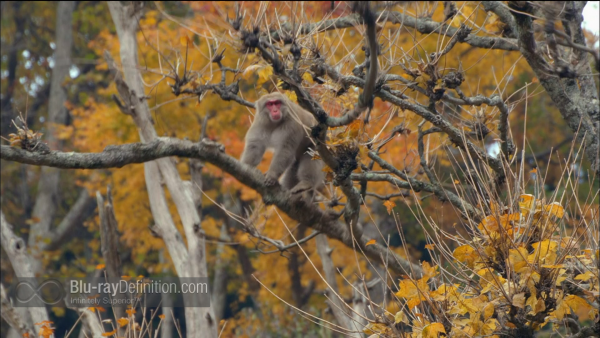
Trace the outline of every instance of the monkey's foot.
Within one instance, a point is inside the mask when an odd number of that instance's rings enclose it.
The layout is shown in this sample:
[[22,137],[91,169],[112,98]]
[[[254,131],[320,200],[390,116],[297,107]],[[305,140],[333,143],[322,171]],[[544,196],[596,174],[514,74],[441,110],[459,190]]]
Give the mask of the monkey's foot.
[[266,187],[272,187],[278,184],[278,179],[268,175],[265,178],[264,183]]
[[290,192],[294,195],[302,193],[312,189],[312,185],[308,182],[300,182],[291,189]]

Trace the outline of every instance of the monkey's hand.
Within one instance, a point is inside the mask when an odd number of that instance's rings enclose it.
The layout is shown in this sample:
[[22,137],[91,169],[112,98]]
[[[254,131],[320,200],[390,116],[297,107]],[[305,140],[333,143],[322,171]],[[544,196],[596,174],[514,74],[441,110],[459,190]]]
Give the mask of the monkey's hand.
[[272,176],[268,174],[267,174],[265,178],[264,183],[266,187],[272,187],[278,184],[278,180],[277,178]]

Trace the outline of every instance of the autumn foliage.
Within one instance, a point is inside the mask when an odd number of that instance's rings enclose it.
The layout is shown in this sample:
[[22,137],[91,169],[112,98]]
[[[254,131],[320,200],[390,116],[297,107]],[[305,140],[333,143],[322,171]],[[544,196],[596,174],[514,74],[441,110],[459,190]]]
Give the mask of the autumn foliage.
[[[4,42],[21,30],[28,14],[39,19],[31,31],[48,46],[52,39],[38,25],[53,27],[54,5],[11,4],[14,21],[3,14],[3,71],[15,76],[2,76],[2,86],[10,89],[11,109],[2,112],[12,120],[5,147],[51,157],[58,151],[85,154],[119,152],[119,145],[144,142],[129,98],[130,70],[139,72],[145,90],[136,97],[147,106],[151,126],[159,138],[218,143],[233,160],[239,159],[244,147],[244,136],[256,113],[253,103],[264,94],[277,90],[315,115],[320,124],[309,132],[316,148],[311,155],[325,162],[326,191],[310,203],[297,203],[300,216],[321,213],[349,232],[344,234],[299,221],[281,208],[293,202],[264,199],[269,194],[239,181],[246,168],[211,161],[205,154],[167,158],[176,176],[188,185],[201,224],[195,224],[202,242],[211,290],[222,297],[211,300],[221,337],[348,336],[432,338],[445,337],[531,337],[545,334],[575,338],[600,334],[598,178],[588,154],[589,132],[573,133],[573,125],[557,104],[549,81],[574,81],[583,92],[599,80],[584,54],[556,31],[570,31],[559,19],[550,34],[550,12],[542,21],[542,7],[520,2],[373,2],[369,5],[335,2],[214,2],[136,3],[123,8],[139,13],[136,35],[138,61],[129,69],[122,59],[123,46],[106,3],[82,2],[74,13],[73,63],[78,74],[63,78],[68,116],[64,123],[44,122],[44,99],[28,112],[29,101],[43,95],[40,83],[49,83],[49,58],[54,51],[29,42],[15,70],[4,59]],[[77,190],[107,196],[116,223],[123,276],[177,275],[175,256],[166,244],[150,199],[147,164],[132,163],[123,167],[60,172],[60,193],[47,230],[58,229],[78,200]],[[41,194],[46,170],[3,160],[2,175],[2,211],[39,265],[38,277],[105,275],[109,264],[102,252],[102,221],[97,211],[89,212],[60,244],[50,236],[32,234],[41,220],[33,211],[32,195]],[[45,338],[73,329],[89,315],[100,323],[102,337],[155,337],[166,325],[173,334],[187,336],[184,310],[125,308],[120,318],[112,308],[90,307],[77,312],[57,307],[48,308],[52,321],[37,322],[35,333]],[[159,185],[179,241],[187,243],[184,217],[161,172]],[[541,73],[520,46],[526,19],[535,22],[531,34],[545,47],[537,51],[548,64]],[[14,274],[7,257],[2,255],[3,284]],[[376,78],[371,98],[363,97],[373,68]],[[599,39],[585,30],[581,44],[594,46]],[[368,29],[376,31],[377,50],[369,49]],[[559,62],[551,46],[572,60],[571,66]],[[257,170],[267,172],[272,155],[268,153]],[[317,229],[329,237],[319,245]],[[574,78],[558,66],[576,69]],[[562,38],[558,48],[548,36]],[[375,52],[377,65],[370,64]]]

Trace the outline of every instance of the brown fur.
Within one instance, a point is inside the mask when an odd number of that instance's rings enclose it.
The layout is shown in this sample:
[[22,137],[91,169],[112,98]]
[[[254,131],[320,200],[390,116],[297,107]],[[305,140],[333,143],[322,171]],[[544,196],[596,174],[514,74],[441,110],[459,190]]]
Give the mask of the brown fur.
[[[316,125],[316,121],[311,114],[289,100],[286,96],[276,92],[262,96],[256,103],[256,113],[252,124],[245,137],[246,144],[241,159],[243,163],[256,167],[261,161],[267,148],[274,148],[274,155],[266,176],[265,182],[268,186],[276,184],[281,175],[285,173],[282,184],[285,188],[297,193],[308,191],[314,192],[323,186],[324,175],[322,171],[323,164],[321,160],[314,160],[305,152],[313,145],[308,135],[310,128]],[[271,100],[280,100],[282,117],[279,121],[273,121],[265,104]]]

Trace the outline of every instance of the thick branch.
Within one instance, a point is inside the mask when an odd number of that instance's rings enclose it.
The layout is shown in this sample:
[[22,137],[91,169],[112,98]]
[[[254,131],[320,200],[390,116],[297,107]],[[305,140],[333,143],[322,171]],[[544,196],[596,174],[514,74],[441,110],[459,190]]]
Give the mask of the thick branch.
[[566,122],[576,136],[578,141],[584,144],[586,156],[591,163],[593,171],[600,177],[600,138],[598,134],[599,123],[591,117],[598,117],[598,103],[582,94],[580,87],[575,79],[562,79],[553,74],[554,72],[542,55],[538,52],[534,35],[533,20],[529,15],[523,14],[533,10],[528,2],[509,2],[509,6],[516,10],[513,15],[517,24],[517,30],[520,50],[543,86],[550,96]]
[[[12,225],[7,222],[5,218],[4,213],[0,210],[0,243],[7,255],[15,272],[15,277],[34,277],[35,275],[33,267],[35,262],[35,260],[27,251],[26,245],[22,238],[14,234]],[[34,323],[37,323],[48,320],[48,315],[45,307],[29,307],[28,310]]]
[[[190,158],[196,158],[215,165],[235,177],[242,183],[260,193],[265,201],[272,203],[295,220],[342,242],[348,246],[353,247],[352,241],[347,234],[347,226],[331,217],[323,210],[309,203],[292,199],[289,191],[279,186],[267,188],[264,184],[264,177],[260,171],[242,164],[235,159],[223,153],[223,147],[209,140],[204,140],[198,143],[170,138],[158,138],[153,141],[145,144],[138,143],[107,147],[106,151],[99,153],[68,153],[53,151],[47,154],[35,153],[12,147],[6,146],[0,146],[0,158],[27,164],[49,166],[66,169],[96,169],[120,167],[133,163],[142,163],[165,157],[176,156]],[[371,239],[361,235],[357,240],[359,245],[369,258],[379,260],[386,255],[395,255],[390,264],[390,269],[400,273],[405,273],[413,271],[418,275],[422,272],[419,267],[396,255],[380,245],[365,245]]]
[[[96,197],[100,222],[101,252],[105,263],[107,277],[113,279],[119,279],[121,275],[121,263],[119,255],[118,245],[119,241],[118,226],[112,202],[111,190],[109,186],[107,190],[107,201],[106,206],[102,196],[98,190],[96,193]],[[115,307],[114,310],[116,318],[124,317],[125,313],[123,307]],[[124,300],[125,296],[122,292],[115,296],[117,299]],[[120,334],[125,334],[124,330],[119,328]]]
[[1,308],[0,313],[2,318],[14,329],[23,337],[28,336],[33,336],[33,332],[27,323],[23,319],[22,317],[11,304],[8,299],[3,284],[0,284],[0,296]]
[[510,11],[502,2],[498,1],[483,1],[482,3],[484,7],[485,11],[490,11],[497,15],[500,19],[506,26],[504,30],[504,33],[511,38],[515,38],[516,24],[514,19]]
[[329,298],[327,302],[330,308],[339,325],[349,331],[353,331],[353,327],[350,318],[348,306],[339,295],[339,290],[336,278],[337,274],[331,255],[333,250],[328,245],[327,237],[323,235],[318,235],[316,242],[317,250],[321,260],[326,281],[328,285],[327,294],[328,298]]

